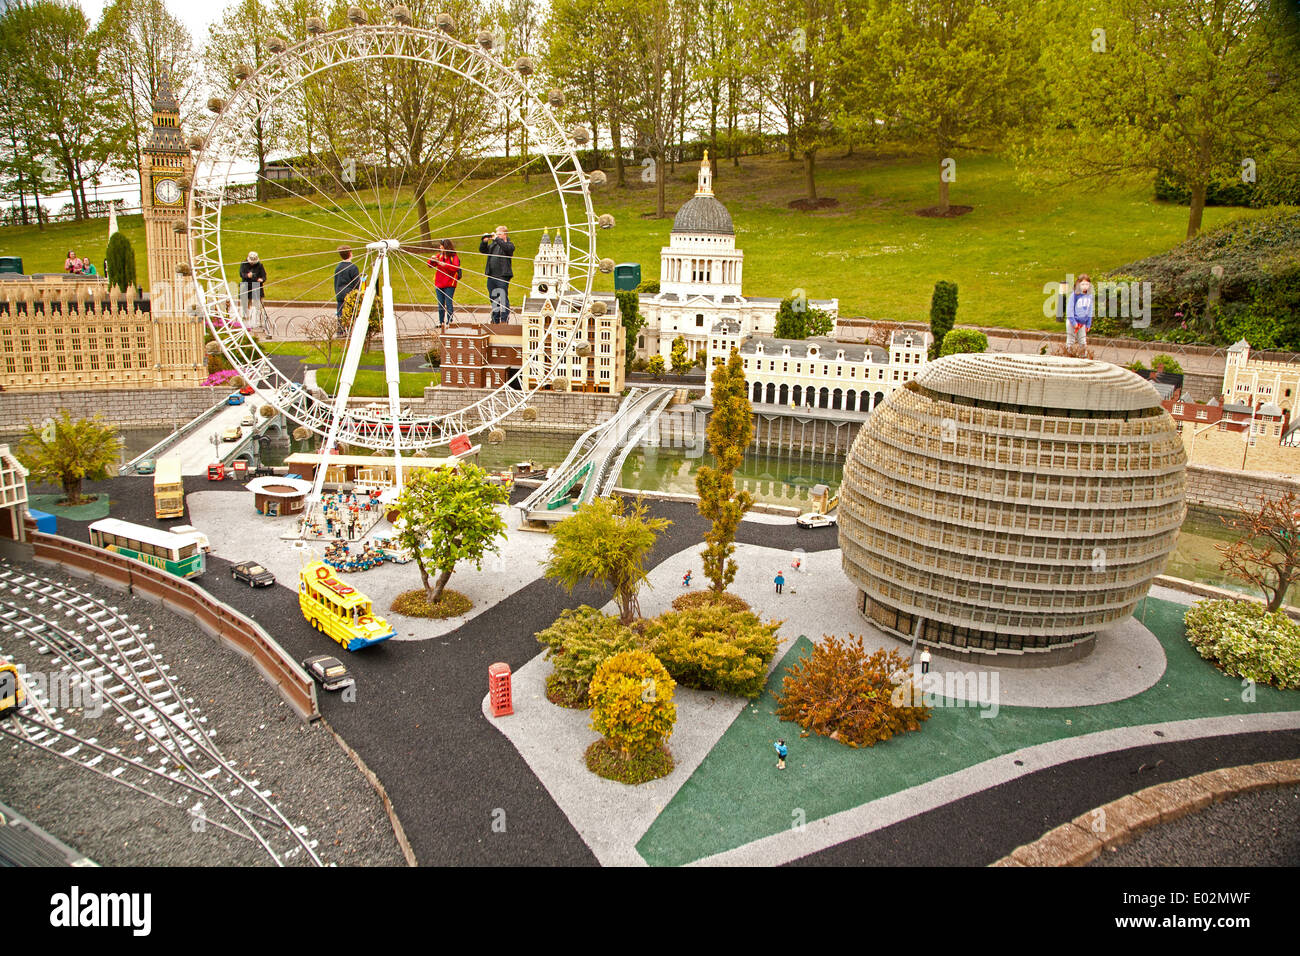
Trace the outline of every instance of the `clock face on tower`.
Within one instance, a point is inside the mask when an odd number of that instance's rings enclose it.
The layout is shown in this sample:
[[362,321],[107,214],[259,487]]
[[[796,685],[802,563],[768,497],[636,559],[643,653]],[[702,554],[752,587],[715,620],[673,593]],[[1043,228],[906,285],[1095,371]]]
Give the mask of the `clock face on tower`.
[[181,200],[182,191],[179,185],[174,179],[157,179],[154,184],[154,195],[158,203],[165,205],[175,205]]

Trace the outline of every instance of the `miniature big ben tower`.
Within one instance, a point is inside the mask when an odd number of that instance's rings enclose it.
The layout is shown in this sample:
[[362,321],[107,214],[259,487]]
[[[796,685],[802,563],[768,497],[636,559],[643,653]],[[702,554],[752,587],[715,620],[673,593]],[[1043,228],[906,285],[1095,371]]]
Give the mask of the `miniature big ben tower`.
[[154,338],[155,384],[160,387],[197,386],[206,376],[206,361],[203,350],[202,319],[189,313],[195,301],[192,279],[178,274],[180,265],[189,263],[186,207],[194,164],[179,127],[179,107],[167,72],[160,75],[153,105],[152,132],[142,156],[141,178],[147,259],[151,286],[151,310]]

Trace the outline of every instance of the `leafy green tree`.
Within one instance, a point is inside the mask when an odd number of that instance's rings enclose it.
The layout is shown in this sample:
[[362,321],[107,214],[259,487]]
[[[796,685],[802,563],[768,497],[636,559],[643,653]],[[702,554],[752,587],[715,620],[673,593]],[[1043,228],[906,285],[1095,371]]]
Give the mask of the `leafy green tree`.
[[639,293],[635,290],[621,290],[616,293],[621,323],[625,331],[625,375],[633,370],[632,366],[637,358],[637,340],[646,321],[644,314],[639,309]]
[[109,239],[106,251],[106,269],[110,288],[119,288],[124,292],[129,292],[135,286],[137,279],[135,257],[132,245],[127,237],[119,231],[113,234]]
[[939,357],[960,353],[982,353],[988,351],[988,340],[986,334],[976,329],[953,329],[944,336],[939,351]]
[[[878,13],[860,21],[859,40],[870,52],[858,59],[857,86],[869,93],[850,97],[871,104],[888,103],[889,134],[934,157],[939,178],[939,212],[946,216],[950,209],[949,189],[956,176],[956,151],[967,148],[985,149],[1034,114],[1041,79],[1033,37],[1027,26],[1027,4],[1019,0],[953,0],[938,4],[922,0],[892,0],[880,3]],[[1092,21],[1075,18],[1075,25],[1084,30]]]
[[116,427],[106,422],[98,415],[88,419],[72,419],[67,410],[62,409],[58,418],[40,425],[29,423],[16,455],[27,468],[35,481],[61,485],[68,505],[82,504],[82,485],[85,480],[97,481],[110,477],[113,466],[120,461],[124,443]]
[[683,375],[690,371],[694,363],[688,356],[688,347],[684,337],[680,334],[672,341],[671,352],[672,369],[675,374]]
[[1300,72],[1296,67],[1297,22],[1287,3],[1252,3],[1223,0],[1095,0],[1089,17],[1079,18],[1075,3],[1055,0],[1049,8],[1054,26],[1044,31],[1043,63],[1048,63],[1052,100],[1047,122],[1040,123],[1022,145],[1026,174],[1046,184],[1114,181],[1138,173],[1167,173],[1187,186],[1191,194],[1186,234],[1189,239],[1199,232],[1210,184],[1227,176],[1247,182],[1256,171],[1247,163],[1275,150],[1291,154],[1300,138]]
[[811,336],[822,336],[829,335],[833,328],[833,320],[829,312],[810,307],[805,299],[797,300],[792,297],[781,300],[777,313],[774,332],[776,338],[805,339]]
[[733,472],[743,463],[745,453],[753,437],[752,407],[749,400],[742,359],[734,348],[728,362],[716,364],[711,374],[713,408],[707,426],[706,439],[714,464],[701,466],[697,473],[696,484],[699,514],[712,523],[705,537],[706,547],[702,555],[703,573],[710,581],[710,590],[722,593],[734,579],[737,567],[733,558],[735,534],[744,515],[755,502],[749,491],[736,491]]
[[930,309],[930,327],[932,339],[930,359],[936,357],[941,343],[954,326],[958,302],[958,288],[955,283],[943,280],[935,282]]
[[646,366],[646,371],[656,380],[660,379],[666,374],[667,368],[665,361],[661,355],[656,354],[650,357]]
[[676,684],[658,659],[647,651],[629,650],[610,657],[598,667],[591,681],[589,693],[593,710],[592,728],[599,733],[626,759],[647,755],[657,749],[672,733],[676,718],[676,709],[673,699]]
[[[495,507],[508,502],[508,494],[504,487],[489,481],[486,472],[474,464],[462,463],[456,468],[439,468],[419,471],[409,476],[395,504],[401,518],[394,529],[399,544],[414,556],[429,603],[437,604],[458,562],[470,561],[479,569],[485,556],[498,550],[498,539],[506,535],[506,523]],[[431,570],[439,573],[435,582],[430,581]]]
[[649,576],[644,563],[654,546],[658,533],[673,524],[666,518],[647,518],[648,506],[640,500],[629,507],[620,498],[598,498],[580,507],[574,515],[559,523],[553,533],[553,542],[544,573],[545,577],[556,581],[570,593],[580,583],[611,589],[620,610],[619,620],[629,625],[639,614],[638,592]]

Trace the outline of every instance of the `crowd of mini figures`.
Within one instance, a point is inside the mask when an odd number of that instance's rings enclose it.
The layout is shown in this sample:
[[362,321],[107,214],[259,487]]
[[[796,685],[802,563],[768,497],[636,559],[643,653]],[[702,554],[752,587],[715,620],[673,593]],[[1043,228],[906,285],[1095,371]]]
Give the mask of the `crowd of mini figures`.
[[360,550],[354,554],[350,546],[341,539],[337,539],[327,547],[324,556],[324,562],[341,572],[350,572],[368,570],[378,566],[388,560],[385,552],[378,547],[372,548],[370,541],[364,542]]
[[304,519],[303,535],[318,538],[343,539],[354,540],[365,535],[382,516],[378,490],[360,494],[340,492],[323,495],[319,509],[308,519]]

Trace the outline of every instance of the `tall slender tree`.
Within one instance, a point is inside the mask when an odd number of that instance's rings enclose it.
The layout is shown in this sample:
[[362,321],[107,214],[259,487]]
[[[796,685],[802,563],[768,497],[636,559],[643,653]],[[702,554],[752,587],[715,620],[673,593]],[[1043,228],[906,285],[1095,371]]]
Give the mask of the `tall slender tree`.
[[696,481],[699,514],[711,522],[702,559],[704,575],[709,579],[711,591],[722,593],[734,579],[738,564],[733,560],[735,536],[743,516],[754,504],[752,493],[735,490],[734,472],[743,462],[744,456],[753,436],[752,408],[748,396],[742,359],[734,348],[728,361],[718,363],[712,371],[712,410],[706,432],[708,448],[715,464],[699,467]]

